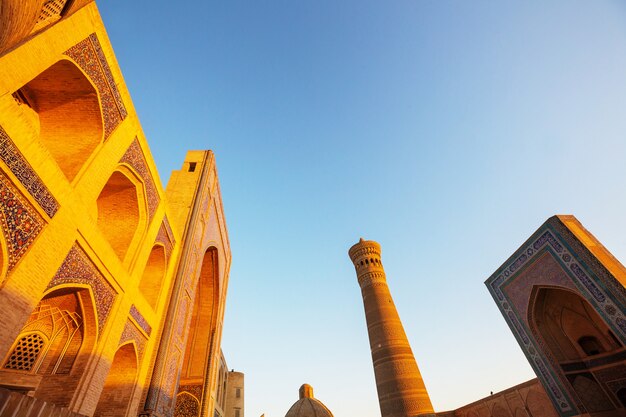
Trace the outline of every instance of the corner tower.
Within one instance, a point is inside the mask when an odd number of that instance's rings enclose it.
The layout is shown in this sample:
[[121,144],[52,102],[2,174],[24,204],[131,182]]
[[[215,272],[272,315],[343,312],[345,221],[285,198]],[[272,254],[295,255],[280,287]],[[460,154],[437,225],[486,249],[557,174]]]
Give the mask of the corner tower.
[[382,417],[408,417],[434,415],[433,408],[388,287],[384,270],[381,260],[381,247],[376,241],[361,240],[349,249],[349,255],[356,269],[357,277],[362,293],[379,401]]

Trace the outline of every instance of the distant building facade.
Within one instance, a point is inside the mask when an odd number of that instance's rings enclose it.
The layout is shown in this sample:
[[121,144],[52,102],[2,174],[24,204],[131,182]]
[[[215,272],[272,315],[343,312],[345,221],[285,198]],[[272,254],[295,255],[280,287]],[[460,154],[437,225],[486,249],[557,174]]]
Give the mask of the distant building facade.
[[244,375],[242,372],[238,372],[231,370],[226,375],[226,394],[223,408],[225,417],[244,417]]
[[224,378],[228,375],[220,348],[231,255],[214,155],[209,151],[189,151],[180,171],[173,172],[167,187],[163,187],[95,3],[87,0],[2,0],[0,18],[0,414],[44,417],[53,415],[116,416],[224,416]]

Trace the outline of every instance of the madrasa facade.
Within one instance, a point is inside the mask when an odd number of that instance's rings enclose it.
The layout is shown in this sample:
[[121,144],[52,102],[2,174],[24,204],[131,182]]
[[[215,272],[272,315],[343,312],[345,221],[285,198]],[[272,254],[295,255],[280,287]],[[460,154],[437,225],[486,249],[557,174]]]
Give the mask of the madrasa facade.
[[179,171],[173,172],[166,187],[160,182],[152,156],[95,3],[88,0],[0,0],[0,368],[0,416],[176,416],[243,417],[243,373],[229,371],[220,347],[231,256],[215,160],[211,151],[189,151]]
[[[0,417],[106,416],[181,417],[244,417],[244,374],[229,370],[220,345],[231,256],[215,160],[211,151],[190,151],[164,187],[161,181],[95,3],[90,0],[0,0]],[[362,294],[382,417],[440,416],[445,417],[611,417],[626,416],[626,270],[573,216],[550,217],[485,283],[538,378],[451,411],[435,411],[396,310],[384,272],[380,244],[362,239],[349,250]],[[333,417],[329,409],[313,396],[313,389],[305,384],[287,417]]]

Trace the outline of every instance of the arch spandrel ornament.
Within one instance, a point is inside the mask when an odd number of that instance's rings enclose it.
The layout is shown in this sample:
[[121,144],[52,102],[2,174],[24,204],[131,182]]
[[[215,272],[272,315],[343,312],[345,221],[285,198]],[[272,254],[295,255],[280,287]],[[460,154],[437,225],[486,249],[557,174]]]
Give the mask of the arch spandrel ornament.
[[63,53],[72,59],[89,77],[92,82],[97,88],[101,104],[105,136],[105,140],[109,137],[118,125],[125,119],[128,114],[123,102],[112,73],[96,33],[93,33]]
[[19,261],[26,253],[32,245],[39,234],[45,226],[45,222],[43,218],[20,192],[4,173],[0,172],[0,226],[2,229],[2,237],[0,241],[2,245],[1,252],[2,256],[0,266],[0,284],[3,280],[4,276],[14,268]]
[[75,243],[47,287],[47,291],[62,286],[70,286],[78,284],[82,284],[90,287],[92,291],[97,314],[98,334],[100,334],[105,324],[117,294],[113,287],[111,286],[79,245]]

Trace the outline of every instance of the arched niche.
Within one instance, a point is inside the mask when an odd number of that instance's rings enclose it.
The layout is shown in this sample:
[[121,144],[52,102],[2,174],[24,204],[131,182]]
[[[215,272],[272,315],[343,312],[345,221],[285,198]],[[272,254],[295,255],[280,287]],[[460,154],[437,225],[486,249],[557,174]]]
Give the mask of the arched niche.
[[141,183],[131,170],[121,165],[109,178],[97,199],[97,225],[120,260],[124,261],[128,250],[135,236],[143,230],[142,226],[146,220],[145,202],[143,198],[143,189]]
[[[97,319],[93,295],[88,288],[67,286],[53,289],[45,295],[37,305],[17,337],[11,349],[3,361],[0,373],[0,384],[6,387],[20,386],[34,392],[38,398],[56,405],[68,406],[74,394],[81,374],[85,371],[88,360],[97,338]],[[59,390],[58,386],[63,386],[64,390]]]
[[559,417],[555,410],[554,406],[546,394],[539,391],[533,388],[528,393],[526,400],[526,407],[531,417]]
[[174,417],[195,417],[199,416],[200,410],[200,406],[199,401],[196,397],[189,393],[185,391],[183,391],[176,396],[176,401],[174,413]]
[[139,285],[139,289],[152,308],[156,310],[167,266],[165,249],[163,245],[154,245],[149,256]]
[[48,68],[13,94],[15,101],[20,105],[23,114],[39,135],[39,139],[50,153],[68,180],[72,181],[95,149],[103,141],[103,119],[97,91],[86,76],[72,61],[63,59]]
[[138,357],[135,346],[132,342],[125,344],[118,348],[115,354],[95,411],[94,417],[112,417],[135,416],[137,407],[131,403],[135,389],[138,369]]
[[585,359],[590,356],[613,351],[621,347],[618,342],[612,335],[607,325],[590,304],[584,298],[570,290],[554,287],[541,287],[534,289],[531,298],[532,305],[530,321],[533,332],[537,333],[545,343],[550,354],[559,362]]
[[196,291],[194,304],[181,375],[181,385],[188,384],[192,385],[201,383],[205,377],[207,359],[210,354],[210,350],[217,322],[217,314],[219,291],[219,280],[218,253],[216,247],[211,247],[204,253]]

